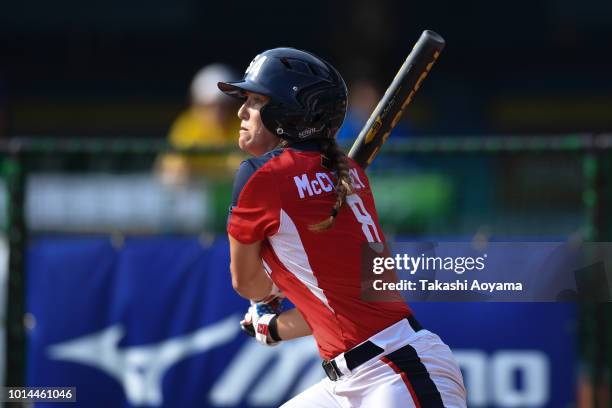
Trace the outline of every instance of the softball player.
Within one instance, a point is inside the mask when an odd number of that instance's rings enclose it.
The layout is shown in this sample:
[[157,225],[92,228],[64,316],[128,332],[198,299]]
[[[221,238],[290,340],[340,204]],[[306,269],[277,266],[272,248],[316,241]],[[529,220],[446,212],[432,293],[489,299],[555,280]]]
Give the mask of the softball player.
[[[343,154],[336,144],[335,136],[346,115],[347,89],[342,77],[329,63],[307,52],[289,48],[278,48],[263,52],[252,61],[242,81],[218,83],[221,91],[245,101],[238,112],[241,123],[239,147],[255,157],[242,162],[236,177],[227,228],[230,242],[232,283],[237,292],[253,302],[241,325],[261,343],[268,345],[311,334],[315,336],[327,378],[285,403],[282,407],[466,407],[466,396],[461,374],[449,348],[434,334],[422,328],[404,302],[365,302],[360,297],[361,247],[369,242],[384,242],[367,176],[357,164]],[[280,303],[285,295],[297,308],[280,313]]]

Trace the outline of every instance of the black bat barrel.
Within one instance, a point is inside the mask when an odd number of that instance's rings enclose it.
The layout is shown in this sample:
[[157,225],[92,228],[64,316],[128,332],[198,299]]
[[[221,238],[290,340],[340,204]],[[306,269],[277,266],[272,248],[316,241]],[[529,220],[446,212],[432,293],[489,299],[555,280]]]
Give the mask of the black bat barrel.
[[405,108],[409,104],[444,47],[446,43],[441,36],[431,30],[425,30],[402,65],[389,87],[359,134],[348,155],[364,168],[370,164],[380,149],[401,117]]

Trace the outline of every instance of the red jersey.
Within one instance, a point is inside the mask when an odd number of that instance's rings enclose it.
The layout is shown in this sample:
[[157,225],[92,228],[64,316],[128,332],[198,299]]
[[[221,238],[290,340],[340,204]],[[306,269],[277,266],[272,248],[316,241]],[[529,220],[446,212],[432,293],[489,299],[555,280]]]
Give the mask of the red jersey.
[[311,232],[308,227],[328,217],[336,199],[334,187],[336,179],[334,172],[322,165],[320,152],[315,142],[301,142],[288,148],[275,150],[260,157],[247,160],[241,164],[234,186],[233,202],[228,221],[228,233],[238,241],[247,244],[263,241],[261,254],[264,266],[274,282],[296,306],[312,330],[321,355],[325,359],[330,359],[362,342],[383,329],[412,313],[404,302],[366,302],[361,299],[361,247],[368,242],[384,242],[367,176],[355,162],[349,159],[351,177],[355,191],[340,209],[332,228],[323,232]]

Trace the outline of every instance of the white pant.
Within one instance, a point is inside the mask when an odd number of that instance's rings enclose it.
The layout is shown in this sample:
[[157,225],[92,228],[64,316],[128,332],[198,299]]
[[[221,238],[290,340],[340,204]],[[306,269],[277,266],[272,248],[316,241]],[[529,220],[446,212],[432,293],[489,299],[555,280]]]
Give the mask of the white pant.
[[[466,408],[466,393],[460,370],[449,348],[437,335],[426,330],[412,331],[407,321],[403,320],[375,335],[369,340],[385,350],[381,355],[359,366],[336,381],[332,381],[326,378],[306,390],[284,404],[282,408],[346,408],[350,407],[375,408],[415,407],[428,408]],[[346,372],[346,366],[341,371]],[[406,336],[407,331],[412,332]]]

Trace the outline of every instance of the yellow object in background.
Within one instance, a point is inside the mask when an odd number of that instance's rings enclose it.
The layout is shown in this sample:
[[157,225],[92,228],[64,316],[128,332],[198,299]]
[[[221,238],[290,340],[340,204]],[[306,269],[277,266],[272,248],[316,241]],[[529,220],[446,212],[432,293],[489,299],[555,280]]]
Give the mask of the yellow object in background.
[[[230,121],[226,127],[222,126],[214,117],[215,112],[198,107],[192,107],[178,117],[172,126],[169,137],[170,144],[174,147],[182,149],[205,147],[236,147],[240,125],[238,119]],[[168,154],[163,156],[161,166],[167,178],[172,175],[171,179],[176,179],[176,182],[181,183],[187,179],[197,178],[218,179],[232,176],[244,157],[241,153],[229,154],[224,154],[200,156],[195,155]]]
[[[236,114],[239,107],[233,99],[228,97],[218,90],[217,82],[235,79],[235,75],[232,69],[222,64],[213,64],[205,67],[196,74],[190,86],[191,105],[187,110],[180,114],[171,127],[169,137],[169,143],[174,147],[180,149],[215,147],[236,147],[239,134],[240,122]],[[235,171],[244,157],[241,153],[235,154],[199,155],[167,154],[161,157],[157,164],[163,182],[167,184],[184,184],[199,179],[216,180],[233,177]]]
[[208,146],[213,146],[236,145],[240,126],[238,118],[228,120],[225,127],[214,117],[218,114],[214,109],[208,109],[204,107],[194,106],[181,114],[172,125],[169,137],[171,145],[178,148],[188,148]]

